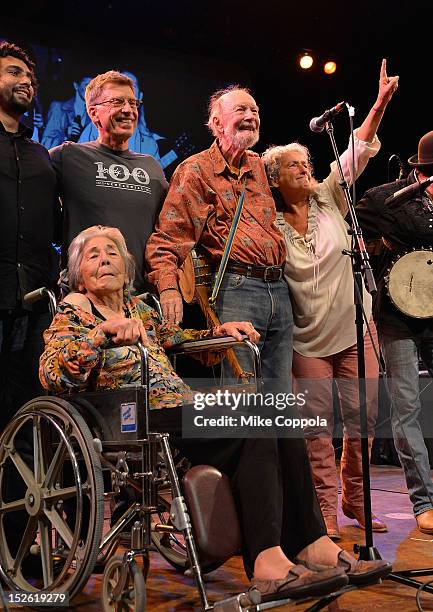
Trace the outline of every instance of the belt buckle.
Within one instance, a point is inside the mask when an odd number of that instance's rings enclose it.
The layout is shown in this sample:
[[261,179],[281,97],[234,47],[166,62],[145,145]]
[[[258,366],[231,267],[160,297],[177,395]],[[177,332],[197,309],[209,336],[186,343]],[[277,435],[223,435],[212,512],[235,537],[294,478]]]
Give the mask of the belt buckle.
[[[265,268],[264,273],[263,280],[266,282],[276,280],[274,281],[278,281],[281,280],[282,276],[282,268],[277,268],[274,266],[269,266]],[[278,277],[274,279],[275,278],[270,277],[269,279],[267,274],[278,270]]]
[[264,269],[263,281],[268,282],[268,272],[274,269],[272,268],[274,267],[269,266]]

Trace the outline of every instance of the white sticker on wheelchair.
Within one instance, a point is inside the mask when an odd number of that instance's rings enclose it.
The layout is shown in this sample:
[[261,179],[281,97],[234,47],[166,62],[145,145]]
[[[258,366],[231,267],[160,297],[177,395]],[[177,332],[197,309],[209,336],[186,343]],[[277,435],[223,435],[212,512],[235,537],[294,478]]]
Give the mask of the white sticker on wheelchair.
[[136,432],[137,430],[136,405],[133,401],[128,403],[121,403],[121,433],[132,432]]

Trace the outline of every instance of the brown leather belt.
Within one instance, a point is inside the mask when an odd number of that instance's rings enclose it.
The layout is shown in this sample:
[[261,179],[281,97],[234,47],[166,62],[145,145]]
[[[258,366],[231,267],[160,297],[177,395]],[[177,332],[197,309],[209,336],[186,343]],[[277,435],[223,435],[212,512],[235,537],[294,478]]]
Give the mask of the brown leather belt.
[[259,278],[267,282],[277,281],[283,278],[283,266],[262,266],[231,262],[227,262],[226,271],[246,276],[247,277]]

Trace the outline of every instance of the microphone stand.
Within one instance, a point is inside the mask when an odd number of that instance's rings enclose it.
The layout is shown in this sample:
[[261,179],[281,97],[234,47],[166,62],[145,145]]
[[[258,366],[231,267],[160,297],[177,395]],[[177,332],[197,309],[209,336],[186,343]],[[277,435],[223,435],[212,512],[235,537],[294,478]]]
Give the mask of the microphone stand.
[[[360,409],[361,448],[363,481],[363,491],[365,530],[365,545],[354,544],[354,552],[359,554],[359,560],[373,560],[383,558],[373,543],[370,479],[370,466],[368,444],[368,432],[366,398],[365,361],[363,325],[363,279],[367,290],[371,295],[377,291],[373,273],[363,239],[362,232],[357,219],[355,208],[350,195],[350,191],[341,166],[340,159],[334,136],[334,129],[331,118],[324,126],[330,138],[340,177],[340,186],[342,187],[351,217],[351,232],[354,242],[353,251],[343,251],[343,254],[351,256],[354,281],[355,322],[357,335],[357,348],[358,382]],[[422,591],[433,594],[433,581],[421,582],[415,578],[423,576],[433,575],[433,568],[406,570],[395,572],[391,572],[386,579],[417,589],[419,594]],[[353,113],[353,109],[349,108],[349,114]]]
[[361,454],[362,460],[364,515],[365,525],[365,545],[355,545],[354,551],[359,554],[359,559],[364,560],[382,559],[373,543],[370,478],[366,397],[365,362],[363,323],[363,279],[367,290],[371,294],[377,291],[375,282],[369,259],[362,236],[362,231],[359,225],[347,182],[344,176],[337,147],[334,136],[334,130],[331,119],[324,125],[330,138],[340,177],[340,182],[351,217],[351,228],[350,232],[353,238],[353,251],[342,251],[346,255],[350,255],[351,259],[355,286],[354,291],[355,316],[358,372],[358,384],[360,412]]

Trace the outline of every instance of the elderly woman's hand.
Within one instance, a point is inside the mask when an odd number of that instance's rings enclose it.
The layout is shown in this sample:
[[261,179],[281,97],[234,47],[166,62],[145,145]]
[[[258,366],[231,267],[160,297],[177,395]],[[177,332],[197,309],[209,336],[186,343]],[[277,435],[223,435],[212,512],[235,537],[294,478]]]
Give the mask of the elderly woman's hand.
[[143,323],[139,319],[120,317],[107,320],[100,324],[99,327],[105,334],[111,336],[111,341],[118,346],[127,346],[134,345],[139,341],[145,345],[148,341],[145,329]]
[[248,322],[228,322],[213,328],[213,335],[218,336],[229,335],[233,337],[238,340],[242,340],[242,334],[246,334],[249,340],[256,343],[260,340],[260,334],[256,331],[252,324]]
[[379,83],[379,90],[377,99],[375,105],[378,108],[382,108],[386,106],[390,100],[392,96],[398,87],[399,76],[394,76],[388,77],[386,67],[386,59],[383,59],[381,65]]

